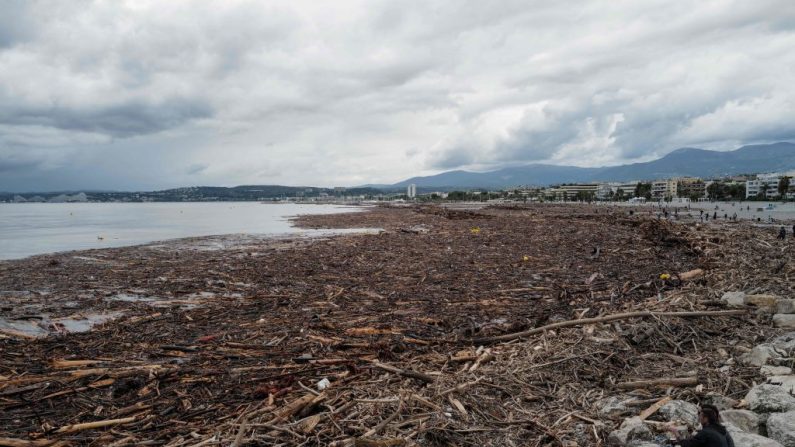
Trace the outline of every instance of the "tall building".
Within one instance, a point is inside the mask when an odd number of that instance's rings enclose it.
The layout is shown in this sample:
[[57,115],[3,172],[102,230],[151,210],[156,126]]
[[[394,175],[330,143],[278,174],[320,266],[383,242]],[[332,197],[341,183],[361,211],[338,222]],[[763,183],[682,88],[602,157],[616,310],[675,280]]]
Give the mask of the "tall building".
[[651,192],[652,196],[655,200],[659,200],[669,198],[677,197],[677,189],[678,183],[676,179],[669,180],[662,180],[653,182]]
[[[746,198],[758,197],[764,190],[764,196],[768,198],[779,198],[778,184],[782,177],[787,176],[792,177],[795,173],[795,172],[792,171],[785,173],[758,174],[755,179],[749,180],[746,183]],[[788,199],[793,194],[792,191],[794,185],[792,185],[787,193]]]
[[688,198],[695,199],[695,200],[706,197],[706,184],[702,179],[693,177],[682,177],[677,179],[677,197]]
[[416,197],[416,184],[409,184],[407,188],[407,197],[410,199],[412,199]]

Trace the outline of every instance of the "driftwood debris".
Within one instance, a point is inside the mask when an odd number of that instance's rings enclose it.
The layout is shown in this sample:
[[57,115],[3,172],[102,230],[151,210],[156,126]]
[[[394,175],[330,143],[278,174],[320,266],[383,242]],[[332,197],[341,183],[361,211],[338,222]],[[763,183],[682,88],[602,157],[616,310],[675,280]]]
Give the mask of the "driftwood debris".
[[521,332],[491,337],[476,338],[471,341],[476,344],[480,344],[509,341],[541,333],[555,329],[624,320],[634,318],[665,317],[677,317],[682,318],[705,317],[732,316],[742,315],[748,312],[745,310],[725,310],[721,311],[703,311],[681,312],[664,312],[642,311],[617,314],[600,317],[589,318],[565,321],[551,324]]
[[[659,408],[671,399],[697,403],[711,392],[739,400],[760,377],[759,368],[744,367],[737,357],[776,333],[764,313],[726,307],[719,298],[727,291],[784,296],[795,295],[795,251],[766,229],[741,222],[703,224],[680,209],[678,222],[660,219],[656,209],[580,205],[520,204],[453,211],[435,206],[375,207],[361,213],[300,217],[296,222],[311,228],[383,228],[378,234],[272,240],[237,236],[201,238],[152,245],[92,251],[91,262],[70,252],[0,263],[0,447],[159,446],[163,447],[277,445],[384,446],[449,445],[606,445],[607,434],[622,421],[602,411],[603,402],[617,401],[655,426],[662,423]],[[113,313],[117,318],[78,334],[46,323],[59,317]]]

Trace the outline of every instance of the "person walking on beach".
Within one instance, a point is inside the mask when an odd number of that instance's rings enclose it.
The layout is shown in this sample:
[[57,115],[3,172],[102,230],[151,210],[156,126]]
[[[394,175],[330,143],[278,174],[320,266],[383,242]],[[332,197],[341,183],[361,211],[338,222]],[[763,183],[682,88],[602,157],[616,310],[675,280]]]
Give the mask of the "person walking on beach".
[[784,240],[786,239],[786,228],[783,226],[781,226],[779,232],[777,239]]
[[724,426],[720,422],[720,417],[718,409],[712,405],[702,405],[699,414],[699,418],[702,428],[692,437],[685,439],[678,439],[678,433],[674,432],[677,437],[676,440],[671,441],[672,445],[678,445],[684,447],[735,447],[732,437]]

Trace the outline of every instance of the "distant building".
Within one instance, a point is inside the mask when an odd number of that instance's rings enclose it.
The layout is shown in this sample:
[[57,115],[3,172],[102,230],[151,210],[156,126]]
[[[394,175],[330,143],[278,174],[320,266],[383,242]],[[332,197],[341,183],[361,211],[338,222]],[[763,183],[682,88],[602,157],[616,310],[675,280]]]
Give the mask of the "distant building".
[[417,193],[416,192],[416,184],[409,184],[407,188],[407,197],[410,199],[416,198]]
[[605,200],[614,199],[617,197],[629,198],[634,196],[635,191],[638,181],[634,181],[632,182],[612,182],[599,184],[597,189],[596,198],[600,200]]
[[[764,196],[768,198],[778,198],[780,195],[778,189],[778,184],[782,177],[786,176],[791,177],[795,177],[795,171],[791,171],[786,173],[775,173],[761,174],[757,175],[755,179],[748,180],[746,183],[746,198],[755,198],[759,196],[764,192]],[[793,191],[795,185],[791,185],[789,190],[787,193],[787,198],[792,198],[795,194]]]
[[678,183],[676,179],[670,179],[666,180],[661,180],[652,182],[651,194],[653,199],[657,200],[661,200],[670,198],[677,197],[677,189]]
[[693,177],[682,177],[676,179],[677,185],[676,195],[671,197],[688,198],[694,198],[696,199],[706,197],[706,184],[702,179]]
[[572,184],[570,185],[560,185],[554,188],[547,189],[547,195],[556,200],[567,200],[592,199],[596,198],[599,187],[599,184]]

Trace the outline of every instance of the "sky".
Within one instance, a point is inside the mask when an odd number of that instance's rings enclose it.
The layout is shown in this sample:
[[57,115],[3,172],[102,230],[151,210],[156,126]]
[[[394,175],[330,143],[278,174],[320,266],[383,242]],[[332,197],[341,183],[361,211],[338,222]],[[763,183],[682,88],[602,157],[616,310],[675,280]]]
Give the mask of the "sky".
[[654,159],[683,146],[727,151],[745,144],[795,140],[795,0],[687,0],[477,1],[455,0],[347,1],[150,1],[0,0],[0,191],[107,190],[146,190],[195,185],[269,184],[335,186],[388,183],[454,169],[485,170],[533,162],[598,167]]

